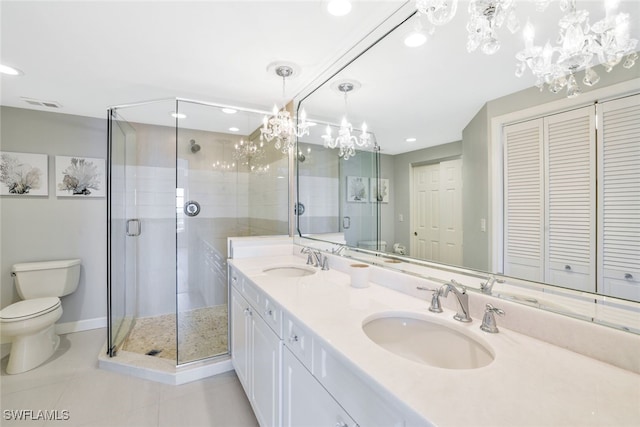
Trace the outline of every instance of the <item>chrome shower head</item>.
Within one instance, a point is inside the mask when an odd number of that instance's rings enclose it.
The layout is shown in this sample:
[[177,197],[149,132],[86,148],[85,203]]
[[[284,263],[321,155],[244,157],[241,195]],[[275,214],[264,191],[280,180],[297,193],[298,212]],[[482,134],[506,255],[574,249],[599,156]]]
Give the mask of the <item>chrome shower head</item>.
[[196,153],[201,150],[201,146],[199,144],[198,145],[194,139],[191,139],[190,142],[190,149],[192,153]]

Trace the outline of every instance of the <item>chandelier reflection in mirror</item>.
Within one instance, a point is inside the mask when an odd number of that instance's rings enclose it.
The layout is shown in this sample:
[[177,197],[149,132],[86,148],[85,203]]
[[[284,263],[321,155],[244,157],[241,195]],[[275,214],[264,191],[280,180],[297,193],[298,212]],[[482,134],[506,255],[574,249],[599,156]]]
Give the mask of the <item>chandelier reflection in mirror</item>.
[[[303,109],[300,115],[300,123],[296,124],[290,114],[285,107],[279,110],[274,104],[273,114],[271,118],[264,117],[262,126],[260,139],[269,142],[274,141],[274,147],[284,153],[289,153],[290,150],[295,147],[295,138],[309,134],[309,126],[306,120],[306,114]],[[287,77],[293,75],[293,68],[287,65],[280,65],[275,67],[275,73],[282,78],[283,85],[282,96],[285,97],[285,82]]]
[[[608,73],[621,62],[625,68],[632,68],[639,57],[635,51],[638,41],[630,37],[629,28],[630,16],[626,13],[618,13],[619,0],[604,0],[605,17],[590,26],[588,10],[576,10],[576,0],[559,0],[560,10],[566,14],[559,21],[559,37],[556,47],[547,42],[544,46],[533,45],[535,31],[533,25],[528,21],[523,30],[526,47],[515,55],[518,62],[516,76],[521,77],[528,67],[536,79],[536,85],[542,90],[546,84],[551,92],[557,93],[566,87],[568,97],[576,97],[582,92],[575,78],[575,72],[585,70],[583,83],[588,86],[596,84],[600,78],[592,67],[601,63]],[[467,49],[470,53],[479,47],[484,54],[495,54],[501,46],[495,32],[505,24],[512,34],[521,28],[515,12],[515,0],[471,0],[468,7],[469,17],[466,25],[468,33]],[[416,8],[420,17],[425,18],[432,25],[427,28],[427,34],[433,34],[433,27],[449,23],[456,13],[458,0],[416,0]],[[539,11],[543,11],[555,0],[531,0]]]
[[528,67],[536,78],[536,85],[542,90],[546,84],[551,92],[557,93],[566,87],[569,99],[582,93],[574,75],[577,71],[586,70],[582,82],[587,86],[592,86],[598,82],[600,78],[592,68],[596,60],[609,72],[624,59],[623,68],[632,68],[639,57],[635,51],[638,41],[629,37],[629,14],[617,12],[619,0],[605,0],[605,17],[592,25],[589,24],[589,13],[585,10],[577,10],[575,0],[560,0],[561,11],[566,13],[559,21],[559,32],[558,45],[552,46],[548,41],[544,47],[533,44],[535,33],[533,25],[528,21],[523,32],[526,47],[515,56],[518,61],[516,76],[520,77]]
[[354,84],[350,82],[343,82],[338,85],[337,89],[344,94],[345,104],[345,115],[341,122],[337,137],[333,139],[331,127],[328,125],[325,133],[322,137],[325,148],[339,148],[339,156],[346,160],[352,157],[356,154],[356,147],[361,148],[369,147],[371,143],[371,136],[367,131],[367,125],[363,122],[361,129],[361,134],[357,137],[353,132],[354,130],[352,124],[348,122],[346,117],[347,101],[347,94],[354,89]]
[[240,143],[236,143],[234,147],[233,158],[238,161],[242,165],[247,165],[250,163],[254,163],[260,160],[265,157],[264,141],[257,143],[253,141],[247,141],[241,140]]
[[222,160],[215,160],[212,164],[212,169],[215,171],[221,171],[223,172],[233,170],[236,166],[236,162],[228,162],[225,158],[225,148],[228,142],[222,142]]

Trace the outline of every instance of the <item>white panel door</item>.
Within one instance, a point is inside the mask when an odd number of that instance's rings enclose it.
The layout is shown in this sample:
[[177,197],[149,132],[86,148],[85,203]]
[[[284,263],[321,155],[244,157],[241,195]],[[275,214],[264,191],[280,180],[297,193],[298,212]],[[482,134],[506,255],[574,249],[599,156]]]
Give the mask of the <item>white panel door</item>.
[[452,265],[462,265],[462,244],[463,240],[462,225],[462,159],[440,162],[440,261]]
[[412,208],[411,223],[412,233],[410,253],[414,257],[438,261],[440,257],[440,172],[438,164],[413,167],[413,175]]

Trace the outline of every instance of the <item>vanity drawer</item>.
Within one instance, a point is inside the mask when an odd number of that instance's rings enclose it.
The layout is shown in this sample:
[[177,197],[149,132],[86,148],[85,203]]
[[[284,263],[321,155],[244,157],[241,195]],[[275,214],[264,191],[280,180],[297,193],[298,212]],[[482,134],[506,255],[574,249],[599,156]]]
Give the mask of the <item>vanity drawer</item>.
[[293,318],[286,312],[283,317],[284,326],[283,337],[284,343],[297,358],[311,371],[312,361],[312,335],[308,329],[300,324],[298,320]]
[[283,339],[282,322],[282,309],[276,304],[275,304],[271,298],[263,294],[262,293],[260,297],[261,301],[261,307],[262,309],[260,314],[263,318],[269,327],[277,334],[279,338]]
[[[391,406],[382,396],[377,393],[340,361],[315,340],[313,347],[313,375],[353,418],[361,426],[405,427],[405,421],[400,411]],[[415,425],[422,425],[423,422],[416,421]],[[409,425],[414,425],[413,421],[407,420]]]

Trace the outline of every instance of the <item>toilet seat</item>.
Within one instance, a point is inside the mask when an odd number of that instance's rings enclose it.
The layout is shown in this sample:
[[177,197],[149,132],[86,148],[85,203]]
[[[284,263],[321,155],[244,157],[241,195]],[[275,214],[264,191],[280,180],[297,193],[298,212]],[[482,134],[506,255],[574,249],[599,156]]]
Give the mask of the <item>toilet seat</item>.
[[43,298],[39,298],[20,301],[10,305],[1,310],[0,311],[0,322],[5,323],[22,321],[33,318],[38,317],[51,312],[61,307],[61,300],[57,297],[45,297]]

